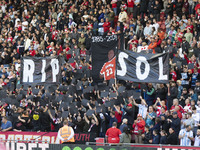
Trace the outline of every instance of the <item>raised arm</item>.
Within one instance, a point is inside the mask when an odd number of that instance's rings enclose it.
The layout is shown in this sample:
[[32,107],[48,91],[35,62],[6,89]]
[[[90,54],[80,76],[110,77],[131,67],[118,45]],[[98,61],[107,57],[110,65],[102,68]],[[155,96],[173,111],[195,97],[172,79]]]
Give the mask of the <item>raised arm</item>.
[[48,113],[51,119],[53,120],[53,117],[49,109],[48,108]]
[[158,97],[154,105],[153,104],[154,109],[157,109],[157,103],[160,102],[160,98]]
[[87,117],[85,112],[84,117],[84,118],[87,124],[91,123],[90,122]]
[[95,122],[97,126],[99,125],[99,121],[98,120],[94,114],[91,115],[94,117]]
[[135,100],[134,98],[133,100],[133,104],[138,107],[138,105]]
[[92,110],[92,108],[88,102],[87,105],[89,108],[90,109]]
[[114,104],[115,111],[116,110],[120,115],[121,113],[120,109],[118,109]]

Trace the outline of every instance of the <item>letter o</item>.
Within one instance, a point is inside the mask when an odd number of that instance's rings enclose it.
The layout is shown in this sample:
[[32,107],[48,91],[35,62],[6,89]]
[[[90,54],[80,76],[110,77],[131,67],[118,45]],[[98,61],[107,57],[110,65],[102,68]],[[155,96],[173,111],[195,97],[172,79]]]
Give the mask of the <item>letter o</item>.
[[[137,57],[136,68],[136,75],[138,79],[143,80],[147,78],[149,74],[150,70],[150,66],[149,63],[148,63],[146,58],[142,56],[138,56],[140,57]],[[140,68],[142,63],[144,63],[145,64],[144,73],[141,73],[141,68]]]

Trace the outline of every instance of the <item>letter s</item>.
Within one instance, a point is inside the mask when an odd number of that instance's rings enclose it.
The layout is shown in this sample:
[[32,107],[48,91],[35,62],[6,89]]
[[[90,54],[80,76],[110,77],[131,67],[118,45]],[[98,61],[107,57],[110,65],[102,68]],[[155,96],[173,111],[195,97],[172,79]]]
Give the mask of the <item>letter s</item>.
[[117,75],[121,76],[125,76],[127,72],[127,68],[124,58],[128,59],[126,58],[128,58],[128,54],[124,53],[125,52],[120,52],[118,58],[118,60],[122,70],[117,70]]

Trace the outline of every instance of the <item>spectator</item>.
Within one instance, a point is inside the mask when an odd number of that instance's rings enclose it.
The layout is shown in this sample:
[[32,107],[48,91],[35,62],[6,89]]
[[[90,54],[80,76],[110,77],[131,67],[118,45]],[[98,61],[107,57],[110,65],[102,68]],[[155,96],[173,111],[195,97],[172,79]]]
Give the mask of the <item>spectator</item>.
[[[153,53],[155,53],[155,49],[157,46],[157,40],[156,42],[154,37],[151,37],[150,43],[148,47],[149,50],[153,50]],[[153,26],[152,29],[154,28]],[[153,34],[153,29],[152,32]],[[155,31],[155,30],[154,29],[154,31]]]
[[167,138],[167,144],[173,145],[177,145],[178,140],[177,142],[177,136],[173,128],[170,128],[169,130],[169,134]]
[[128,127],[127,125],[128,121],[125,117],[122,122],[122,123],[119,128],[122,133],[123,133],[125,127],[129,128]]
[[81,117],[82,116],[77,116],[77,118],[73,117],[73,122],[75,125],[74,130],[75,128],[75,133],[79,133],[83,132],[84,122]]
[[132,0],[127,0],[127,9],[128,15],[131,15],[133,13],[134,1]]
[[159,3],[159,0],[157,0],[155,1],[154,10],[153,10],[156,20],[160,21],[158,20],[160,20],[160,16],[161,6]]
[[123,120],[121,120],[123,112],[120,110],[120,106],[117,105],[116,107],[114,104],[115,112],[115,117],[117,120],[118,125],[122,123],[120,122]]
[[120,142],[120,138],[119,138],[121,134],[121,132],[117,127],[117,123],[115,122],[114,121],[112,127],[107,130],[106,132],[106,136],[107,140],[105,140],[109,143],[119,143]]
[[196,135],[194,139],[194,146],[200,146],[200,142],[199,144],[200,140],[200,129],[198,129]]
[[138,143],[142,143],[142,136],[141,136],[144,132],[145,125],[145,121],[143,119],[141,114],[138,114],[137,116],[137,120],[134,121],[134,123],[132,127],[133,127],[133,131],[135,139],[135,142]]
[[185,129],[181,129],[179,133],[180,145],[183,146],[191,146],[191,141],[193,138],[193,131],[192,133],[190,125],[187,125]]
[[111,24],[108,19],[107,17],[106,20],[103,25],[104,29],[104,34],[108,33],[109,29],[111,25]]
[[1,129],[0,129],[2,132],[6,132],[7,131],[12,130],[12,123],[9,121],[8,120],[6,116],[5,115],[2,119],[1,124]]
[[117,0],[113,0],[111,1],[112,7],[113,11],[114,9],[115,16],[117,16]]
[[[163,100],[161,101],[159,97],[158,97],[154,105],[153,104],[154,109],[156,109],[157,116],[160,116],[162,112],[162,107],[164,110],[163,109],[164,113],[167,109],[166,104],[165,106],[165,101]],[[156,104],[160,103],[159,104],[159,105]]]
[[99,21],[98,28],[98,33],[99,35],[103,35],[104,33],[104,29],[103,25],[104,23],[104,19],[102,18],[100,23]]
[[153,110],[153,106],[149,106],[149,110],[146,117],[146,121],[145,121],[147,126],[151,127],[152,126],[154,125],[154,121],[156,117],[156,114]]
[[146,119],[147,109],[148,109],[147,106],[146,102],[140,95],[141,104],[137,104],[135,101],[135,99],[133,99],[133,104],[139,108],[138,114],[141,114],[144,120],[145,117]]
[[169,123],[170,121],[171,127],[172,128],[173,128],[176,134],[178,134],[180,130],[180,122],[181,124],[179,117],[178,119],[178,115],[177,112],[173,112],[173,116],[172,114],[173,118],[172,119],[168,119]]
[[111,126],[112,128],[113,122],[118,122],[118,121],[115,116],[115,112],[113,111],[109,113],[111,114],[109,115],[105,114],[105,116],[109,121],[108,127],[110,128]]
[[149,21],[148,23],[147,21],[146,26],[144,29],[144,34],[146,38],[150,36],[152,33],[152,28],[149,24]]
[[194,126],[193,131],[194,135],[196,135],[198,127],[199,122],[200,120],[199,113],[197,113],[197,111],[196,107],[192,107],[192,111],[193,113],[191,118],[193,118],[195,122],[194,121]]
[[174,26],[171,26],[171,29],[168,33],[168,37],[171,41],[173,43],[176,33],[177,33],[175,29],[174,30]]
[[160,138],[160,144],[167,144],[167,136],[165,135],[167,135],[165,130],[162,130],[160,133],[161,137]]
[[147,89],[143,91],[147,92],[145,94],[145,99],[148,105],[149,106],[153,105],[153,101],[155,100],[155,89],[152,84],[153,83],[148,83]]
[[159,144],[160,139],[158,138],[160,138],[158,134],[158,131],[157,130],[153,130],[153,137],[152,144]]
[[144,144],[148,144],[152,143],[152,135],[150,131],[149,132],[149,127],[147,126],[145,126],[145,132],[146,133],[142,134],[143,142]]
[[120,143],[130,143],[131,141],[131,134],[129,132],[128,127],[124,127],[123,132],[120,137]]
[[87,117],[85,112],[84,116],[86,124],[87,122],[88,127],[89,127],[87,132],[93,133],[97,133],[98,129],[99,122],[95,115],[93,113],[92,115],[91,122]]
[[132,105],[133,104],[129,103],[126,108],[122,105],[121,106],[124,110],[126,113],[124,115],[124,119],[125,117],[128,121],[128,125],[129,127],[132,126],[132,125],[134,121],[134,117],[135,115],[133,110]]
[[193,130],[195,123],[195,121],[192,117],[192,113],[190,112],[187,113],[187,118],[184,122],[185,129],[187,126],[191,126],[189,127]]
[[123,23],[124,22],[125,22],[127,18],[127,15],[126,10],[125,12],[123,8],[122,7],[120,14],[119,12],[119,16],[118,21]]
[[187,42],[190,43],[191,43],[193,36],[192,32],[191,34],[191,29],[189,28],[187,28],[187,33],[183,36],[185,36]]

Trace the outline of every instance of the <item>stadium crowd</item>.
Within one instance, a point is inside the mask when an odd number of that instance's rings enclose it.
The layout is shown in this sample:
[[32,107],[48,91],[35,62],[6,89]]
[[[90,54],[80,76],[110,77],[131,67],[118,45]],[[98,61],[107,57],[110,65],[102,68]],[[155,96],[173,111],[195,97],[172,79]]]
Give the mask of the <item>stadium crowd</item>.
[[[77,133],[82,132],[88,132],[94,134],[98,137],[108,137],[108,143],[129,143],[131,142],[149,144],[166,144],[188,146],[194,145],[200,147],[200,68],[199,64],[200,40],[200,0],[81,0],[0,0],[0,17],[1,21],[0,26],[0,73],[1,125],[1,132],[13,130],[17,132],[24,131],[48,131],[57,132],[65,118],[69,119],[69,124]],[[125,81],[121,81],[109,80],[95,86],[91,77],[90,72],[92,68],[91,61],[91,53],[90,48],[92,35],[109,35],[121,33],[125,34],[125,45],[126,49],[137,52],[139,47],[148,47],[143,53],[158,53],[169,52],[170,72],[170,79],[169,84],[136,83]],[[20,58],[27,56],[36,57],[56,56],[61,55],[64,59],[62,66],[62,84],[57,86],[39,85],[34,85],[28,86],[20,84]]]

